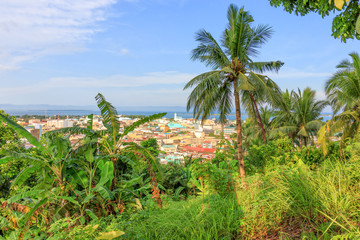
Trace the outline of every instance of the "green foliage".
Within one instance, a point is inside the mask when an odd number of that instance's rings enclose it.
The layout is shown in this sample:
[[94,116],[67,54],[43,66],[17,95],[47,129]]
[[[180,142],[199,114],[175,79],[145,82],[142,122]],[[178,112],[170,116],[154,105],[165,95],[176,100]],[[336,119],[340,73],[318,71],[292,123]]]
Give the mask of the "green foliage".
[[359,40],[360,38],[360,29],[359,25],[360,17],[360,4],[358,1],[340,0],[333,0],[329,1],[327,0],[307,1],[285,0],[269,0],[271,5],[276,7],[283,6],[285,11],[291,13],[293,12],[297,15],[303,16],[311,12],[315,12],[324,17],[336,12],[341,12],[334,17],[332,25],[332,35],[335,38],[341,38],[341,41],[346,42],[347,39],[351,39],[355,38]]
[[203,207],[201,198],[190,199],[185,202],[169,202],[163,211],[155,210],[148,214],[140,212],[131,217],[132,221],[127,221],[121,224],[119,228],[124,230],[126,234],[124,239],[213,239],[232,239],[236,238],[239,224],[239,220],[242,216],[241,210],[233,200],[232,198],[211,197],[209,207]]
[[221,196],[228,196],[233,194],[233,188],[232,177],[229,172],[229,168],[233,168],[237,165],[237,161],[233,161],[229,164],[226,160],[222,161],[217,165],[203,159],[197,159],[191,166],[191,168],[194,178],[198,179],[202,185],[201,191],[204,193],[210,193],[210,192],[219,194]]
[[259,173],[263,173],[270,169],[275,168],[279,165],[287,165],[293,163],[296,159],[296,153],[292,150],[294,150],[294,146],[292,143],[291,139],[286,136],[281,137],[271,141],[266,145],[254,145],[249,148],[248,154],[245,159],[247,166],[249,174]]
[[[341,146],[345,143],[347,139],[354,138],[357,133],[358,135],[360,124],[359,104],[360,98],[360,55],[354,52],[350,54],[352,62],[346,59],[340,62],[340,63],[337,67],[338,71],[326,82],[325,88],[326,94],[334,111],[334,117],[321,128],[318,134],[319,141],[322,145],[322,149],[325,155],[328,151],[327,146],[329,145],[330,141],[329,137],[334,136],[341,137]],[[340,110],[343,113],[337,114]]]
[[299,88],[298,91],[290,91],[286,90],[283,94],[284,103],[277,106],[277,110],[275,111],[274,128],[271,132],[273,136],[279,133],[284,133],[289,135],[289,137],[293,139],[293,142],[299,146],[305,146],[312,142],[318,131],[324,123],[322,120],[321,113],[323,109],[328,105],[327,101],[321,100],[316,100],[315,95],[315,91],[307,88],[302,91]]
[[[18,150],[22,148],[23,147],[15,130],[6,124],[6,121],[4,121],[0,118],[0,156],[2,155],[1,150]],[[0,110],[0,114],[14,121],[17,119],[7,114],[2,110]]]
[[140,143],[141,146],[149,150],[153,156],[157,157],[159,155],[160,151],[160,149],[156,139],[154,138],[150,138],[147,140],[145,140]]

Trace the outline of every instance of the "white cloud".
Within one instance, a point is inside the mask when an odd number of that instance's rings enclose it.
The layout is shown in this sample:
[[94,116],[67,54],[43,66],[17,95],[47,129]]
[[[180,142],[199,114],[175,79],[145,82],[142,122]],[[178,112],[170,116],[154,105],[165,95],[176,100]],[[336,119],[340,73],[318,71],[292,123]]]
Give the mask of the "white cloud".
[[[4,87],[0,87],[0,102],[4,103],[23,104],[39,104],[43,103],[50,104],[61,104],[80,105],[93,104],[93,98],[99,92],[103,93],[113,105],[139,105],[146,106],[153,105],[164,106],[185,105],[189,91],[183,91],[183,86],[196,75],[192,74],[175,72],[153,72],[141,76],[119,75],[95,78],[87,77],[60,77],[54,78],[34,84],[29,83],[27,85]],[[153,87],[154,83],[157,87]]]
[[128,54],[129,52],[129,50],[124,48],[120,50],[121,54],[124,55]]
[[156,72],[150,73],[140,76],[118,75],[111,76],[107,77],[98,78],[86,77],[63,77],[53,78],[48,82],[42,84],[51,87],[70,87],[74,88],[77,87],[81,88],[88,87],[100,88],[107,87],[139,87],[152,85],[157,84],[164,84],[168,85],[177,84],[184,84],[193,78],[196,75],[185,73],[173,72]]
[[68,0],[13,0],[9,1],[0,1],[0,70],[10,70],[18,67],[20,63],[31,60],[35,58],[46,54],[63,53],[75,51],[82,49],[82,43],[90,38],[96,32],[100,30],[97,26],[97,23],[106,19],[106,8],[115,3],[115,0],[78,0],[74,1]]

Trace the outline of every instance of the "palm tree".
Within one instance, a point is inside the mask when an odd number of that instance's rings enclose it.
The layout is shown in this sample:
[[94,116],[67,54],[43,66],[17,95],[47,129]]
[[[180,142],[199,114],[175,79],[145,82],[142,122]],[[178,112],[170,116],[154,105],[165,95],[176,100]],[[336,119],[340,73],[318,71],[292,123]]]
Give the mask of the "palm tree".
[[302,91],[299,89],[290,93],[287,90],[283,95],[284,103],[283,107],[277,112],[277,116],[275,120],[278,127],[275,132],[280,131],[289,134],[289,137],[293,139],[294,143],[296,143],[300,146],[306,146],[309,140],[315,136],[319,129],[323,124],[322,119],[320,116],[322,111],[328,103],[323,100],[317,101],[315,98],[315,91],[310,89],[311,88],[307,88]]
[[248,118],[247,119],[244,127],[243,132],[245,138],[244,145],[245,143],[247,150],[251,146],[255,144],[256,145],[260,145],[264,143],[264,132],[265,134],[265,139],[268,139],[272,129],[273,125],[273,123],[274,111],[267,106],[261,106],[259,109],[259,113],[262,125],[262,128],[259,124],[259,121],[252,116]]
[[341,111],[343,112],[335,116],[323,127],[319,133],[319,140],[322,144],[324,153],[326,153],[326,142],[329,142],[327,137],[336,133],[340,133],[342,135],[341,144],[346,140],[344,139],[354,137],[356,133],[358,133],[360,129],[360,108],[360,58],[358,53],[352,52],[354,53],[349,54],[352,60],[352,62],[346,59],[342,61],[336,66],[338,70],[325,84],[325,88],[326,94],[334,111],[334,115]]
[[196,35],[196,39],[199,43],[198,47],[192,51],[192,60],[199,60],[215,70],[206,72],[197,76],[191,80],[185,85],[184,90],[194,87],[188,98],[187,106],[187,110],[193,109],[195,118],[204,120],[217,110],[220,114],[220,122],[224,123],[227,116],[233,108],[233,101],[235,102],[237,133],[237,155],[240,177],[244,178],[245,174],[242,145],[241,111],[240,104],[240,91],[256,91],[250,80],[250,76],[256,78],[262,78],[266,77],[252,71],[263,72],[267,70],[277,70],[284,64],[279,61],[273,62],[253,62],[251,58],[258,55],[258,50],[270,37],[272,32],[271,27],[266,25],[252,26],[253,19],[251,15],[243,9],[231,4],[227,12],[228,24],[223,34],[221,42],[222,48],[209,32],[201,29]]
[[[258,104],[269,104],[272,106],[279,106],[283,105],[282,93],[280,89],[277,84],[266,76],[262,76],[258,75],[251,75],[249,79],[252,85],[255,89],[254,91],[244,90],[241,91],[242,101],[244,105],[249,116],[256,120],[256,122],[259,127],[261,131],[261,135],[264,143],[267,144],[267,138],[266,127],[264,122],[262,116],[266,116],[259,110]],[[261,106],[259,107],[263,110],[269,111],[270,110]]]

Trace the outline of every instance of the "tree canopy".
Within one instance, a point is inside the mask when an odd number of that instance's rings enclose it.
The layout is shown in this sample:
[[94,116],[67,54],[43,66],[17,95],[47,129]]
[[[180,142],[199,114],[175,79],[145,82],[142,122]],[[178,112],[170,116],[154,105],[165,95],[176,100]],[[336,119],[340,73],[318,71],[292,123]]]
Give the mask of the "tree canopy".
[[340,38],[344,43],[348,39],[356,38],[356,39],[360,40],[360,2],[357,0],[319,0],[315,1],[303,0],[299,1],[295,0],[269,0],[271,5],[275,7],[283,6],[285,11],[299,15],[303,16],[311,12],[317,13],[323,17],[327,16],[331,13],[339,13],[333,18],[332,29],[332,35],[335,38]]

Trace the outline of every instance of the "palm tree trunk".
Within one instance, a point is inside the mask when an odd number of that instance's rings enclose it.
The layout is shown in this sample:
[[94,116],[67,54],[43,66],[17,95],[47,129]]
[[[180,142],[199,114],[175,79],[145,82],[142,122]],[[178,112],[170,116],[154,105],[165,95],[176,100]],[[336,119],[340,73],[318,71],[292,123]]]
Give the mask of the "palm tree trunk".
[[250,91],[250,96],[254,106],[255,110],[256,118],[257,122],[261,129],[263,138],[265,145],[267,144],[266,134],[262,120],[257,106],[256,102],[252,93]]
[[243,153],[242,148],[242,136],[241,117],[241,112],[240,105],[239,94],[237,88],[238,80],[235,78],[233,82],[234,86],[235,107],[236,109],[236,116],[237,136],[237,158],[239,165],[239,170],[240,176],[243,180],[246,177],[244,165]]

